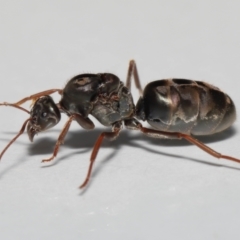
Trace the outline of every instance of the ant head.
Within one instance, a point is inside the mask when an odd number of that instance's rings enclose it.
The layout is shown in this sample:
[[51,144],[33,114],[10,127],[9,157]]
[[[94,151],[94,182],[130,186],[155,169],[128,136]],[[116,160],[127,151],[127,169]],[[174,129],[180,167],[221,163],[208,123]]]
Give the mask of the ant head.
[[46,130],[53,127],[54,126],[60,121],[61,117],[60,111],[57,106],[54,102],[52,98],[49,96],[43,96],[38,99],[34,104],[31,110],[30,115],[31,119],[29,121],[27,126],[27,130],[30,141],[33,141],[34,135],[39,132]]

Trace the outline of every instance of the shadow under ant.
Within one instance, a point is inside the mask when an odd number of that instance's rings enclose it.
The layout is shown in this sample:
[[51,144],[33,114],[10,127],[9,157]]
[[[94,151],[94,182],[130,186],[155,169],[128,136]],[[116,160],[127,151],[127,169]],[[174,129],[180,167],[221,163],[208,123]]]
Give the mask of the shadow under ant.
[[[209,162],[195,158],[166,153],[159,151],[159,147],[165,147],[188,146],[193,145],[185,140],[178,140],[160,139],[152,138],[145,136],[141,133],[131,134],[132,131],[127,131],[123,129],[117,139],[113,141],[105,140],[100,148],[112,148],[115,150],[107,156],[101,160],[101,164],[95,165],[92,175],[92,179],[97,176],[101,169],[108,161],[113,159],[119,150],[125,145],[130,146],[136,148],[140,148],[152,153],[160,156],[164,156],[176,158],[183,160],[188,160],[203,164],[206,164],[211,166],[224,167],[235,170],[240,170],[240,168],[228,166],[224,166],[220,164],[214,163]],[[82,149],[79,151],[75,152],[66,155],[62,155],[61,146],[60,151],[55,161],[50,165],[43,165],[43,167],[49,167],[58,163],[63,160],[77,154],[80,156],[81,153],[89,152],[89,159],[92,148],[95,142],[98,137],[105,129],[97,128],[91,131],[69,131],[64,142],[64,146],[69,148],[76,149]],[[41,154],[47,154],[51,155],[57,139],[51,137],[41,136],[43,134],[39,134],[38,138],[36,138],[33,144],[28,145],[28,154],[29,156]],[[232,137],[236,134],[236,130],[234,127],[230,127],[230,128],[222,132],[207,136],[197,136],[196,138],[201,141],[207,144],[208,143],[216,142],[225,140]],[[152,146],[156,147],[156,150],[148,147],[144,144],[139,143],[139,141],[143,142],[144,141],[149,142]],[[13,167],[20,164],[18,162],[5,171],[0,174],[1,177],[5,172],[9,170]],[[57,130],[49,130],[49,132],[60,132]],[[15,134],[12,132],[5,132],[5,134]],[[100,154],[98,154],[99,159]],[[19,139],[17,142],[19,143]]]

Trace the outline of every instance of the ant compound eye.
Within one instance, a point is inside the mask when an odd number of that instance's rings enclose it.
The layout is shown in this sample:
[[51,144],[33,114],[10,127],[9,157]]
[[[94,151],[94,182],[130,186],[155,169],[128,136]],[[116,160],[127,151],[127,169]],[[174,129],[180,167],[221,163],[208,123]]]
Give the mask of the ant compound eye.
[[45,118],[48,114],[46,113],[48,112],[43,112],[41,115],[41,117]]

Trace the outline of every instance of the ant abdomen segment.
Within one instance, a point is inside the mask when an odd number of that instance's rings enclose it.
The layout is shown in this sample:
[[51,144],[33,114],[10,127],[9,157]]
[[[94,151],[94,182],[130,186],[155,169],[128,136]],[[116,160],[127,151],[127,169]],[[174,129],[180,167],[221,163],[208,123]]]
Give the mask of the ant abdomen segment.
[[232,125],[236,118],[236,110],[233,102],[229,96],[217,88],[209,84],[203,82],[181,79],[169,79],[167,80],[163,80],[151,82],[145,87],[143,95],[138,101],[136,109],[136,115],[138,119],[145,121],[145,120],[153,127],[160,130],[170,132],[179,132],[191,135],[210,135],[224,130]]
[[[137,130],[149,137],[164,139],[184,139],[197,146],[209,154],[217,158],[222,158],[240,163],[240,159],[235,158],[218,153],[193,137],[192,135],[210,135],[224,130],[232,125],[236,117],[236,112],[234,104],[229,96],[217,88],[204,82],[184,79],[167,79],[155,81],[150,83],[142,90],[135,62],[131,59],[129,67],[125,86],[116,75],[110,73],[88,74],[77,75],[70,80],[63,89],[51,89],[31,95],[15,103],[1,103],[2,106],[9,106],[17,108],[30,114],[30,116],[24,123],[20,131],[8,144],[3,150],[0,155],[1,158],[10,145],[24,132],[27,126],[28,138],[32,141],[35,134],[53,127],[61,120],[61,113],[65,113],[69,117],[60,134],[51,157],[42,161],[45,162],[50,162],[57,156],[60,146],[63,142],[72,122],[75,121],[83,128],[89,130],[94,129],[94,125],[89,116],[93,116],[103,125],[107,127],[112,127],[112,131],[101,133],[94,145],[90,159],[90,163],[87,175],[83,183],[80,188],[85,187],[90,179],[93,166],[103,139],[113,140],[117,138],[120,133],[123,124],[130,130]],[[135,85],[139,91],[140,97],[136,105],[134,103],[131,92],[131,81],[133,77]],[[20,106],[22,104],[30,100],[35,101],[30,111]],[[56,104],[50,96],[57,91],[61,96],[61,100]],[[139,120],[148,122],[154,129],[151,129],[143,127]]]

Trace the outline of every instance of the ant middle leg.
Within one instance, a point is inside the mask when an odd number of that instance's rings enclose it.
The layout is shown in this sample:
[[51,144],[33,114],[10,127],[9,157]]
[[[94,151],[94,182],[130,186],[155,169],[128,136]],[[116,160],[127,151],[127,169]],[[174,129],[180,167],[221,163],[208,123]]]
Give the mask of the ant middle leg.
[[104,138],[108,139],[109,140],[114,140],[118,137],[120,132],[122,128],[122,123],[120,122],[116,122],[114,125],[113,123],[112,132],[105,132],[101,133],[94,145],[91,155],[90,160],[90,164],[89,166],[87,175],[84,181],[79,188],[84,188],[87,184],[88,183],[91,176],[92,168],[96,158],[102,142]]

